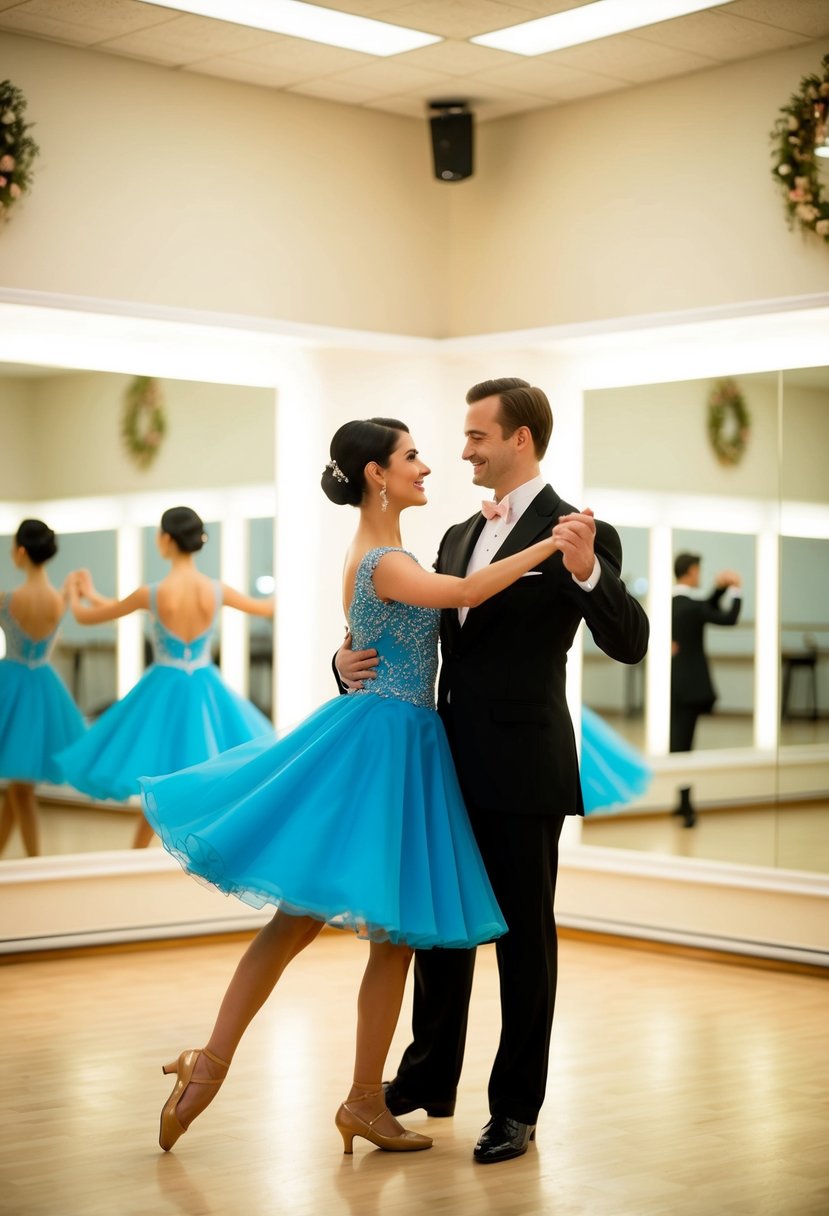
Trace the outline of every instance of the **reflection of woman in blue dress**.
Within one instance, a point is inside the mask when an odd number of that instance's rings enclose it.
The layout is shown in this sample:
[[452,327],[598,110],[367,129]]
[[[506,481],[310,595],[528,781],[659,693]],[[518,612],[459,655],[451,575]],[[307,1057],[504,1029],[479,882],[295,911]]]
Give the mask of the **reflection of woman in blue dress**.
[[585,815],[624,806],[643,794],[650,783],[652,771],[638,752],[590,708],[582,706],[582,741],[580,773]]
[[505,929],[466,814],[443,727],[434,707],[439,608],[475,605],[502,590],[555,551],[551,538],[462,579],[425,572],[401,546],[399,515],[404,508],[426,503],[423,481],[428,472],[403,424],[392,419],[347,423],[334,436],[322,484],[330,500],[360,508],[360,524],[346,556],[343,583],[344,608],[356,647],[376,647],[381,658],[376,679],[366,688],[327,702],[283,739],[251,742],[192,770],[143,783],[145,813],[165,845],[189,872],[258,907],[272,902],[279,910],[253,941],[231,981],[206,1048],[184,1052],[163,1071],[177,1073],[176,1085],[162,1112],[160,1145],[168,1150],[215,1094],[243,1033],[290,961],[319,934],[324,922],[352,926],[370,939],[369,956],[359,995],[354,1085],[335,1117],[348,1153],[356,1134],[387,1150],[408,1151],[430,1148],[432,1139],[404,1129],[386,1108],[381,1079],[414,946],[468,947],[501,935]]
[[16,821],[19,825],[26,852],[30,857],[39,853],[37,807],[33,784],[42,781],[60,782],[61,776],[53,758],[55,752],[77,740],[84,732],[83,720],[74,703],[49,661],[67,601],[67,591],[58,592],[51,584],[44,565],[58,552],[55,534],[42,520],[23,520],[16,534],[11,554],[15,565],[26,574],[25,584],[12,593],[0,593],[0,625],[6,638],[6,656],[0,663],[0,777],[9,780],[0,817],[0,852],[5,846]]
[[[175,507],[164,512],[157,541],[160,554],[172,564],[169,574],[157,584],[141,586],[124,600],[109,600],[96,592],[87,572],[79,572],[69,584],[72,609],[78,622],[92,624],[112,620],[141,609],[149,612],[155,661],[125,697],[108,709],[77,744],[57,757],[65,781],[93,797],[121,800],[139,792],[138,777],[169,773],[196,764],[251,739],[272,734],[272,723],[250,702],[227,687],[211,657],[210,642],[222,604],[257,616],[273,616],[273,600],[249,597],[198,572],[193,557],[206,541],[202,519],[188,507]],[[133,845],[143,848],[152,838],[151,828],[142,820]]]

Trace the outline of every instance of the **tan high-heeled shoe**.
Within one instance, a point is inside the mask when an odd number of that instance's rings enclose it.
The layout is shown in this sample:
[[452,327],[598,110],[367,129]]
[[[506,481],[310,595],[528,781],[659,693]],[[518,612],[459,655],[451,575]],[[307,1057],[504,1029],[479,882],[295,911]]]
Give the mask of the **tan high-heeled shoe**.
[[177,1076],[176,1083],[170,1096],[162,1110],[160,1120],[159,1145],[165,1152],[170,1150],[178,1139],[187,1129],[180,1124],[176,1114],[178,1102],[189,1084],[203,1084],[220,1086],[225,1078],[192,1077],[193,1071],[199,1056],[203,1053],[207,1058],[227,1069],[230,1065],[205,1048],[183,1051],[175,1061],[162,1067],[163,1074],[167,1075],[175,1072]]
[[384,1135],[375,1129],[374,1125],[386,1110],[385,1106],[372,1120],[366,1120],[351,1109],[349,1103],[373,1097],[383,1093],[382,1089],[360,1095],[341,1104],[335,1116],[335,1124],[343,1137],[345,1154],[353,1153],[353,1140],[355,1136],[361,1136],[379,1148],[388,1151],[418,1151],[430,1148],[433,1144],[433,1138],[405,1129],[400,1134],[393,1136]]

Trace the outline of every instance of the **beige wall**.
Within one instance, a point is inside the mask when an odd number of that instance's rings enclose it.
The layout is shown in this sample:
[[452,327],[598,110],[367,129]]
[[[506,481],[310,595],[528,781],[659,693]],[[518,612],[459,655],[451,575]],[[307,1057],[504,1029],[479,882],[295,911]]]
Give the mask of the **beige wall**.
[[777,500],[778,494],[778,423],[777,376],[736,377],[751,417],[750,436],[741,462],[733,467],[719,463],[707,437],[708,399],[716,381],[702,380],[591,391],[585,396],[585,482],[592,487],[611,487],[637,491],[686,492],[690,494]]
[[745,452],[738,466],[719,464],[708,439],[708,398],[717,381],[700,380],[589,391],[585,396],[584,437],[585,483],[591,487],[617,488],[634,491],[681,492],[699,495],[776,501],[780,498],[802,502],[827,502],[826,454],[829,450],[829,389],[788,383],[784,372],[782,430],[779,434],[777,373],[735,376],[750,415],[751,429]]
[[0,382],[0,499],[12,500],[26,498],[30,482],[28,472],[32,466],[34,456],[31,423],[30,404],[33,380],[21,377],[1,377]]
[[159,454],[149,467],[141,470],[129,457],[121,440],[121,419],[130,376],[94,372],[31,378],[0,378],[0,471],[3,477],[2,498],[41,499],[266,483],[274,478],[274,394],[271,390],[173,380],[160,380],[168,429]]
[[779,111],[806,72],[816,72],[829,44],[824,41],[577,103],[500,120],[479,127],[479,172],[452,197],[452,276],[455,283],[450,329],[454,334],[499,331],[814,293],[829,290],[829,251],[821,241],[788,232],[782,202],[771,178],[769,133]]
[[333,104],[24,38],[0,35],[0,61],[26,94],[41,149],[35,188],[3,236],[0,285],[378,331],[437,336],[497,331],[813,293],[829,289],[829,255],[823,245],[787,231],[782,204],[769,175],[769,129],[802,75],[816,69],[829,44],[816,43],[658,83],[479,125],[476,177],[451,186],[432,180],[427,122]]
[[1,69],[24,91],[40,148],[35,187],[3,236],[0,285],[382,331],[429,335],[440,329],[445,265],[445,197],[431,175],[427,127],[400,117],[328,103],[24,38],[0,36]]
[[829,388],[799,386],[788,381],[784,372],[783,381],[783,419],[781,461],[781,494],[784,499],[802,502],[829,503],[829,471],[826,466],[829,452]]

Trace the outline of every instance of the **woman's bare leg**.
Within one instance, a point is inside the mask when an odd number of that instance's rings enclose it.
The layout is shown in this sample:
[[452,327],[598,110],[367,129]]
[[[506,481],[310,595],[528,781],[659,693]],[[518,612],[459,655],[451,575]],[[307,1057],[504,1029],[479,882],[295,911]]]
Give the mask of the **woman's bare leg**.
[[40,855],[38,808],[33,785],[29,783],[22,783],[16,782],[9,788],[14,790],[14,802],[24,846],[27,856],[31,857]]
[[150,843],[154,834],[153,829],[141,813],[140,813],[132,845],[133,848],[146,848]]
[[6,789],[3,802],[2,811],[0,811],[0,854],[4,850],[13,830],[15,822],[17,818],[14,795],[14,787],[11,783]]
[[[216,1056],[229,1064],[246,1028],[269,996],[288,964],[317,937],[323,926],[323,922],[307,917],[292,916],[278,910],[274,917],[255,937],[240,961],[225,994],[212,1033],[205,1047]],[[218,1086],[198,1084],[188,1086],[177,1104],[176,1116],[184,1128],[209,1104],[217,1092]],[[227,1069],[201,1054],[193,1072],[194,1078],[222,1079]]]
[[386,1108],[382,1085],[382,1078],[392,1038],[398,1022],[408,971],[413,952],[408,946],[371,942],[369,957],[359,993],[355,1061],[352,1087],[347,1100],[350,1109],[361,1118],[374,1121],[373,1126],[383,1135],[392,1136],[401,1134],[403,1128]]

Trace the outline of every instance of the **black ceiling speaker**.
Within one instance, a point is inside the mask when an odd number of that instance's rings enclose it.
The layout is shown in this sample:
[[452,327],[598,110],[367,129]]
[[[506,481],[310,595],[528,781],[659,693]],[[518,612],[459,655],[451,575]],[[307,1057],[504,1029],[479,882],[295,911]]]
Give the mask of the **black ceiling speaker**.
[[433,113],[430,122],[435,176],[441,181],[460,181],[473,175],[473,116],[465,101],[433,101],[428,104]]

